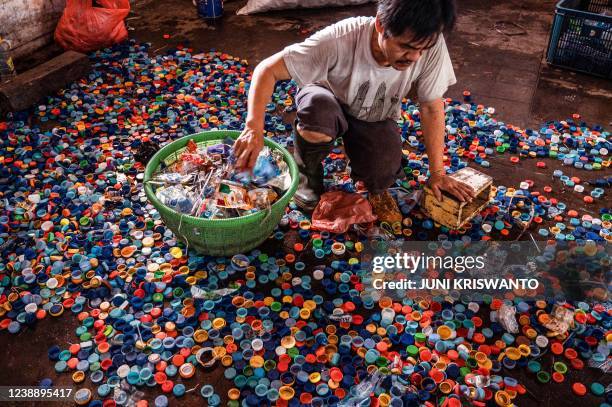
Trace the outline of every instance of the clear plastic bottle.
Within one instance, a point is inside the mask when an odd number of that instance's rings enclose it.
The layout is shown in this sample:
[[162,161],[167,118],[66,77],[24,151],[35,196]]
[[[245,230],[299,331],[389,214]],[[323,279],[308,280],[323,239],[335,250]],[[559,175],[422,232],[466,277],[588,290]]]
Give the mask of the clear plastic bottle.
[[358,384],[352,387],[347,397],[340,401],[338,405],[340,407],[353,407],[370,406],[370,395],[385,377],[378,371],[373,372]]

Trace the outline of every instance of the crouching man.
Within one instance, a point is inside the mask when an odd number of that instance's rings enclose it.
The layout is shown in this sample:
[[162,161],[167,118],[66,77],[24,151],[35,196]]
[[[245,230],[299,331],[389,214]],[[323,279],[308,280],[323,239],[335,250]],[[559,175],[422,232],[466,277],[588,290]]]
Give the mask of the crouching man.
[[237,141],[238,168],[252,169],[263,144],[265,107],[269,102],[277,80],[294,79],[299,88],[296,98],[297,111],[294,154],[300,170],[300,184],[295,196],[297,205],[308,211],[315,207],[323,190],[323,172],[322,161],[330,151],[336,138],[341,136],[351,165],[353,179],[362,181],[368,189],[370,203],[379,220],[391,223],[402,220],[397,204],[387,190],[401,173],[402,143],[397,120],[400,114],[401,102],[414,84],[420,105],[422,129],[429,161],[429,185],[440,200],[443,189],[463,200],[472,199],[472,189],[446,176],[443,164],[445,121],[443,96],[448,87],[456,82],[443,34],[451,29],[456,19],[454,0],[379,0],[376,16],[345,19],[316,33],[301,43],[291,45],[261,62],[255,69],[249,93],[246,127]]

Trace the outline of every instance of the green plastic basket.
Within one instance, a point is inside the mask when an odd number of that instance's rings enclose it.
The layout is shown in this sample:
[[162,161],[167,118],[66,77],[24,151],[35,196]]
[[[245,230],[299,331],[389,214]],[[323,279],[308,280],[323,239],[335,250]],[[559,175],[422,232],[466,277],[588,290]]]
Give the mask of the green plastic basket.
[[189,140],[193,140],[200,145],[207,146],[215,144],[228,137],[236,139],[241,133],[237,131],[209,131],[183,137],[165,146],[152,157],[145,169],[144,186],[147,197],[160,214],[167,227],[173,231],[177,238],[201,254],[221,256],[227,256],[246,252],[256,247],[269,237],[283,215],[286,207],[297,188],[299,178],[297,165],[289,152],[278,144],[268,139],[264,139],[264,144],[270,148],[281,152],[285,161],[288,165],[292,181],[289,189],[271,207],[269,211],[264,210],[241,217],[226,219],[206,219],[182,214],[162,204],[156,196],[152,186],[148,182],[162,162],[171,163],[177,160],[179,156],[185,148]]

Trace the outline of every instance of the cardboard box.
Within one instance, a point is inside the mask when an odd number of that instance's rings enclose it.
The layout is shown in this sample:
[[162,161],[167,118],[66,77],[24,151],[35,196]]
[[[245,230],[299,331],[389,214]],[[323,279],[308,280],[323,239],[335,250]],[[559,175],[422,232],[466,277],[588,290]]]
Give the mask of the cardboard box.
[[423,197],[421,204],[421,210],[435,222],[453,229],[459,229],[483,209],[489,203],[492,192],[492,178],[469,167],[465,167],[454,173],[449,176],[457,180],[470,186],[475,191],[476,195],[472,202],[462,202],[450,194],[444,191],[442,202],[438,201],[429,187],[425,186]]

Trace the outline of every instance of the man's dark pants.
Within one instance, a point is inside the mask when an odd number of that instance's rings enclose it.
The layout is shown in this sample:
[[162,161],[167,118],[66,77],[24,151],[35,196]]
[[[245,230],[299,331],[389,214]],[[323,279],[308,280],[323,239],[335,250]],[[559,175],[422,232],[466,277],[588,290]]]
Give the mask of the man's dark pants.
[[332,149],[334,139],[341,136],[344,143],[345,151],[350,159],[351,175],[354,181],[362,180],[370,193],[381,193],[391,186],[401,172],[402,144],[398,124],[392,119],[376,122],[368,122],[356,119],[345,112],[331,91],[319,85],[307,85],[299,90],[296,97],[297,119],[300,129],[322,133],[331,137],[333,142],[325,143],[312,143],[305,140],[296,133],[295,137],[296,159],[302,173],[308,176],[310,184],[311,177],[321,177],[321,184],[309,185],[320,195],[323,191],[322,179],[323,173],[321,162]]

